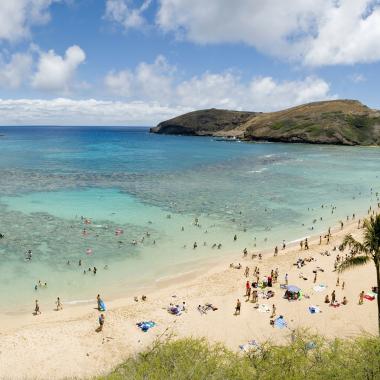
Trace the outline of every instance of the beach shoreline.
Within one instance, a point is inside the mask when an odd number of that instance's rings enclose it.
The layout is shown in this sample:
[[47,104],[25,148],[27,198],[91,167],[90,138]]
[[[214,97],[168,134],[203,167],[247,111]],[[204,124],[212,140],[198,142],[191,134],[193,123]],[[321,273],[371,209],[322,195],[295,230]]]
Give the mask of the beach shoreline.
[[[89,377],[109,372],[126,358],[144,349],[159,337],[205,337],[212,342],[222,342],[234,350],[238,350],[238,346],[254,339],[260,342],[268,340],[281,344],[286,342],[291,329],[306,328],[330,338],[339,337],[352,337],[362,334],[377,334],[376,302],[367,302],[361,307],[356,304],[360,290],[368,291],[375,283],[375,272],[371,264],[340,275],[346,284],[344,292],[337,287],[338,299],[344,294],[349,301],[348,305],[336,309],[325,306],[322,299],[334,289],[337,276],[333,271],[333,257],[340,251],[332,252],[332,248],[339,245],[343,236],[349,232],[359,238],[362,230],[357,228],[357,219],[348,221],[342,230],[337,227],[333,228],[330,243],[319,245],[319,235],[309,237],[309,251],[301,250],[296,241],[273,257],[273,251],[262,252],[262,260],[235,253],[234,264],[242,263],[242,270],[230,268],[232,256],[224,256],[219,262],[196,271],[170,278],[144,290],[147,300],[141,302],[141,294],[135,294],[140,299],[136,303],[132,296],[110,301],[104,296],[107,306],[105,327],[102,333],[95,333],[99,313],[96,309],[95,293],[93,303],[70,306],[64,305],[64,311],[42,310],[42,315],[2,316],[0,367],[0,378],[42,378]],[[251,302],[244,302],[245,281],[244,268],[248,265],[252,272],[255,266],[260,266],[260,276],[269,275],[271,269],[280,268],[279,281],[273,288],[275,295],[273,299],[260,301],[271,307],[272,302],[276,303],[277,313],[285,316],[289,327],[280,331],[269,325],[269,313],[259,313]],[[279,286],[286,272],[289,276],[289,283],[299,286],[311,297],[295,303],[284,300]],[[328,287],[324,293],[313,292],[312,271],[316,266],[323,268],[317,283],[324,283]],[[187,311],[178,316],[170,315],[166,309],[170,303],[179,304],[186,302]],[[158,324],[145,334],[136,327],[137,321],[153,320]],[[315,261],[300,269],[293,265],[298,257],[314,257]],[[196,306],[211,303],[219,309],[201,316]],[[237,297],[242,300],[242,315],[234,317],[233,312]],[[310,315],[306,309],[311,305],[318,305],[323,312],[317,315]],[[322,256],[319,252],[329,250],[332,256]],[[48,359],[48,363],[42,369],[38,364]]]

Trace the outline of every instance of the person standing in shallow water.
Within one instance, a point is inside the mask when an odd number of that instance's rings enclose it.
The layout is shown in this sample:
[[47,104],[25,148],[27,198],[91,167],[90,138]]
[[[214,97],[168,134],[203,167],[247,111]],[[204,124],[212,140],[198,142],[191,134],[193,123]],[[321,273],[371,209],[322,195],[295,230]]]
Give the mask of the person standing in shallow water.
[[62,304],[60,300],[60,297],[57,297],[56,305],[56,309],[57,311],[62,310],[63,310],[63,308]]
[[37,315],[41,314],[40,308],[39,305],[38,300],[35,300],[35,315]]

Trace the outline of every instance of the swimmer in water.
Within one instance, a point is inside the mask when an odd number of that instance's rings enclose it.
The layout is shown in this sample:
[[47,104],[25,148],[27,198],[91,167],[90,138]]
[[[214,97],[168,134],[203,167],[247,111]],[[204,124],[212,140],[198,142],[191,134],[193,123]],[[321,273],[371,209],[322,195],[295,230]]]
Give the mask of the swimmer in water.
[[29,250],[25,253],[25,259],[31,261],[32,259],[32,252],[33,251]]

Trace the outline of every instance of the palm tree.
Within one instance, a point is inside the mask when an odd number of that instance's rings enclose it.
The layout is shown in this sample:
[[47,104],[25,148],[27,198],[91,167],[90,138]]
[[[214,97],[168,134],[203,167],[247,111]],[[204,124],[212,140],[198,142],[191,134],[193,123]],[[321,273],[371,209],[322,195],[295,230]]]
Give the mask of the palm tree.
[[375,216],[372,216],[368,219],[364,220],[363,226],[364,228],[364,237],[362,243],[354,239],[351,234],[345,236],[342,243],[343,247],[348,246],[351,250],[351,254],[347,259],[342,262],[338,268],[339,273],[350,268],[366,264],[372,260],[374,263],[376,269],[378,296],[377,295],[378,317],[378,321],[379,335],[380,333],[380,301],[379,297],[380,275],[380,213]]

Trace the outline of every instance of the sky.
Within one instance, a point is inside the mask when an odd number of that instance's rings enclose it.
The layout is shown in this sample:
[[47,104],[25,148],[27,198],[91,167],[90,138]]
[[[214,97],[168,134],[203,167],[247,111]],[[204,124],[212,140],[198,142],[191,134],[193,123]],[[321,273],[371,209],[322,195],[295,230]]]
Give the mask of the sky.
[[0,0],[0,125],[154,125],[161,121],[192,110],[208,108],[219,108],[254,111],[274,111],[308,102],[341,98],[356,99],[373,108],[380,108],[380,0]]

